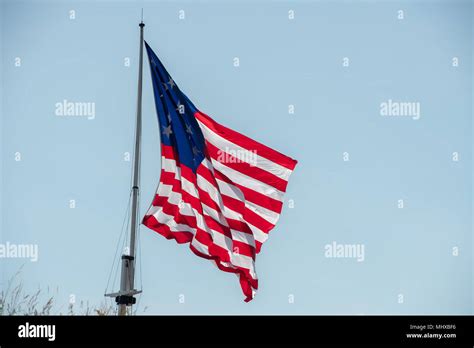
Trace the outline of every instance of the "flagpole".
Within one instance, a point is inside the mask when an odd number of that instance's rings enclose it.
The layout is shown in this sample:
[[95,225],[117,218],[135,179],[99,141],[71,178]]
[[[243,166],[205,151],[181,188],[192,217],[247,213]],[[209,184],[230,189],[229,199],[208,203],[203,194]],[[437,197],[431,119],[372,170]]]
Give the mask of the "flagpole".
[[131,215],[129,252],[122,255],[120,290],[118,293],[108,294],[108,296],[114,296],[118,307],[118,315],[127,315],[127,308],[136,303],[135,295],[141,293],[141,290],[134,289],[135,263],[136,239],[139,224],[139,206],[138,202],[139,198],[140,170],[141,144],[142,114],[142,86],[143,64],[143,48],[144,38],[143,34],[145,25],[142,20],[139,25],[140,29],[139,71],[138,80],[137,106],[136,115],[135,144],[133,163],[133,181],[131,195]]

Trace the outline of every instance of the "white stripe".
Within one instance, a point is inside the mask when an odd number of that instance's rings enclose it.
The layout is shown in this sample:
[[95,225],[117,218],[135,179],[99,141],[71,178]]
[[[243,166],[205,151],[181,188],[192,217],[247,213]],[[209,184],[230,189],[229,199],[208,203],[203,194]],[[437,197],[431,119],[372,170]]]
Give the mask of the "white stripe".
[[181,175],[181,168],[176,165],[176,161],[173,159],[169,159],[163,156],[162,157],[162,169],[168,172],[176,173],[178,176],[179,178]]
[[[157,192],[158,196],[167,197],[170,204],[177,205],[179,208],[179,212],[183,215],[190,216],[194,216],[194,212],[191,206],[183,201],[182,200],[182,195],[179,193],[171,190],[172,186],[161,183],[159,188]],[[146,215],[154,215],[155,212],[162,210],[162,206],[153,206],[153,204],[147,212]]]
[[194,184],[188,180],[184,177],[178,178],[174,178],[180,180],[182,185],[181,186],[182,190],[188,193],[194,197],[199,199],[199,195],[197,190]]
[[210,256],[208,249],[208,247],[197,240],[193,238],[191,242],[192,245],[199,251],[204,254],[208,256]]
[[[198,186],[204,191],[208,193],[213,202],[218,206],[223,213],[224,217],[241,221],[244,221],[242,215],[236,212],[224,204],[221,198],[221,194],[220,193],[215,186],[208,182],[205,178],[198,174],[197,179]],[[227,222],[223,224],[227,226]],[[208,207],[211,209],[213,208]]]
[[[160,196],[167,196],[169,204],[178,205],[180,214],[187,216],[196,216],[200,214],[192,208],[190,204],[183,202],[180,194],[171,190],[171,186],[163,184],[162,183],[163,189],[160,189]],[[248,244],[255,248],[255,239],[262,243],[262,236],[267,236],[264,232],[246,222],[244,222],[248,225],[252,232],[256,233],[256,237],[244,232],[233,229],[230,229],[233,239]],[[219,221],[220,216],[217,217],[217,211],[203,204],[202,203],[203,209],[206,213],[211,212],[211,214],[206,214],[215,220],[221,222],[222,225],[227,226],[227,221]],[[155,214],[164,214],[161,206],[151,206],[146,215],[152,215],[159,220]],[[204,220],[198,223],[199,227],[210,232],[211,229],[207,227]],[[229,209],[229,211],[237,215],[238,214]],[[219,236],[223,235],[216,231]],[[216,234],[212,233],[213,237]]]
[[[233,239],[255,247],[255,241],[263,243],[267,240],[268,234],[244,220],[241,214],[236,212],[224,205],[220,197],[219,191],[235,199],[242,200],[243,196],[240,189],[223,181],[216,179],[219,190],[213,185],[200,175],[197,175],[197,181],[200,188],[208,193],[211,198],[220,208],[225,218],[230,218],[244,222],[251,229],[253,235],[237,230],[230,229]],[[206,225],[202,215],[200,215],[190,204],[183,202],[181,193],[172,191],[172,186],[161,183],[158,188],[157,194],[161,196],[168,197],[168,202],[178,206],[180,214],[187,216],[195,216],[199,227],[210,234],[214,240],[219,241],[219,245],[233,253],[228,243],[232,241],[217,231],[212,230]],[[164,167],[166,167],[166,171],[174,169],[175,179],[183,182],[182,189],[198,199],[198,193],[193,183],[180,176],[180,168],[176,166],[176,161],[172,159],[167,159],[163,157]],[[271,223],[278,219],[279,214],[277,214],[251,202],[245,202],[246,206],[260,216]],[[228,226],[227,222],[218,211],[202,203],[201,203],[204,212],[215,220],[220,222],[223,226]],[[146,215],[152,215],[159,221],[168,215],[163,212],[161,207],[152,205]],[[208,169],[212,166],[207,159],[204,159],[205,165]],[[196,231],[192,228],[189,232]]]
[[[179,213],[186,216],[193,216],[196,218],[198,227],[208,232],[212,231],[211,235],[215,237],[216,233],[219,237],[223,236],[219,231],[215,231],[208,227],[202,215],[198,212],[189,204],[183,201],[180,194],[171,190],[171,186],[163,184],[161,185],[165,188],[161,190],[161,196],[167,195],[169,204],[178,205]],[[229,229],[234,239],[255,247],[255,242],[252,236],[245,232]],[[160,214],[167,216],[167,214],[163,212],[161,206],[153,206],[148,210],[147,215],[153,215],[161,223],[160,219],[163,218]],[[217,213],[218,212],[202,203],[203,208],[206,207],[206,211],[214,212],[211,214],[206,214],[214,220],[219,222],[223,225],[228,227],[227,220],[219,221],[220,216],[216,218]]]
[[[208,227],[203,216],[188,203],[184,202],[180,194],[171,190],[171,185],[162,184],[163,190],[160,186],[160,195],[168,197],[169,204],[178,205],[179,213],[186,216],[194,216],[197,222],[197,226],[210,234],[213,238],[227,238],[228,242],[220,244],[218,244],[226,249],[232,251],[232,247],[231,246],[232,240],[221,233]],[[255,241],[252,235],[244,232],[232,229],[229,229],[234,239],[255,247]],[[161,206],[153,206],[148,210],[147,215],[152,215],[161,223],[167,224],[164,219],[173,216],[164,213]],[[217,213],[215,210],[202,203],[202,207],[207,207],[207,210]],[[213,220],[221,222],[215,216],[209,215]],[[227,221],[224,220],[224,226],[227,226]]]
[[[248,269],[252,277],[256,280],[256,274],[254,270],[254,263],[252,258],[247,256],[236,253],[232,250],[232,240],[220,233],[211,229],[204,225],[203,216],[197,213],[196,218],[198,227],[204,230],[211,232],[213,243],[228,251],[232,264],[236,266]],[[162,211],[159,211],[153,215],[158,222],[167,225],[172,232],[182,232],[184,231],[193,233],[195,236],[196,229],[189,226],[190,225],[176,223],[173,216],[167,214]],[[201,251],[203,250],[203,244],[193,238],[192,244]],[[207,247],[205,248],[207,255],[209,255]]]
[[[213,131],[204,124],[197,120],[200,127],[203,132],[205,139],[222,151],[228,152],[230,151],[234,151],[238,153],[243,153],[253,149],[246,149],[224,138]],[[280,165],[257,154],[256,157],[256,163],[245,161],[248,163],[262,169],[283,179],[287,182],[292,172],[293,171]],[[228,151],[224,151],[227,149]]]
[[270,197],[279,201],[283,201],[283,197],[284,193],[269,185],[263,182],[253,178],[231,168],[226,166],[218,161],[211,158],[211,160],[213,167],[226,176],[232,181],[262,194]]
[[[222,215],[216,210],[200,202],[204,212],[205,212],[215,220],[220,222],[223,226],[229,226],[225,218],[229,218],[244,221],[241,215],[224,205],[216,188],[203,177],[201,175],[197,175],[197,182],[199,187],[203,190],[209,193],[210,197],[219,207],[223,213]],[[175,171],[175,179],[182,182],[181,189],[199,200],[199,195],[197,190],[193,183],[183,177],[179,177],[179,173]],[[173,186],[162,184],[169,187],[163,193],[157,192],[160,196],[169,196],[171,194],[171,187]],[[179,169],[176,164],[175,160],[167,159],[167,165],[169,169],[173,167]],[[174,193],[179,196],[179,200],[172,204],[179,204],[181,201],[181,193]]]
[[240,201],[245,202],[245,198],[242,192],[239,188],[234,185],[230,184],[226,182],[216,178],[216,181],[218,185],[220,192],[225,195]]
[[[235,186],[221,180],[217,179],[216,180],[219,190],[205,178],[198,174],[197,177],[197,182],[199,187],[206,192],[208,192],[212,200],[218,205],[224,216],[224,217],[241,221],[246,222],[241,214],[231,209],[222,202],[221,194],[223,194],[240,201],[243,201],[246,207],[265,220],[274,225],[276,224],[280,216],[281,215],[253,202],[246,201],[240,189]],[[198,193],[193,184],[183,177],[179,179],[179,173],[175,172],[175,179],[180,180],[183,184],[182,189],[193,196],[199,198]],[[226,227],[228,223],[224,220],[219,212],[206,205],[202,204],[208,214]],[[174,167],[178,169],[174,160],[167,160],[168,167]],[[209,161],[205,158],[205,166],[209,169],[210,165]],[[168,195],[169,193],[163,194]]]
[[196,229],[186,224],[179,224],[175,221],[173,216],[165,213],[161,210],[159,210],[153,214],[154,218],[160,223],[168,226],[172,232],[182,232],[184,231],[189,232],[195,235],[196,231]]
[[250,245],[255,248],[255,240],[253,235],[248,233],[231,229],[232,239],[238,241],[239,241],[245,244]]
[[274,225],[276,225],[277,222],[280,216],[281,215],[277,213],[260,206],[252,202],[246,201],[245,204],[246,207],[267,221]]
[[[274,225],[275,225],[279,218],[280,214],[274,212],[252,202],[247,201],[242,197],[236,195],[232,188],[241,192],[238,188],[223,181],[216,179],[219,189],[219,190],[211,183],[206,180],[207,179],[198,174],[197,179],[198,186],[203,190],[209,193],[211,198],[219,207],[225,217],[228,218],[241,221],[247,223],[242,214],[233,210],[222,202],[221,195],[223,194],[243,202],[246,207],[265,220]],[[218,212],[208,206],[214,212],[218,213]],[[220,222],[227,227],[227,223]]]
[[261,243],[262,245],[268,238],[268,234],[264,232],[255,226],[249,223],[247,223],[253,234],[255,241],[257,241]]

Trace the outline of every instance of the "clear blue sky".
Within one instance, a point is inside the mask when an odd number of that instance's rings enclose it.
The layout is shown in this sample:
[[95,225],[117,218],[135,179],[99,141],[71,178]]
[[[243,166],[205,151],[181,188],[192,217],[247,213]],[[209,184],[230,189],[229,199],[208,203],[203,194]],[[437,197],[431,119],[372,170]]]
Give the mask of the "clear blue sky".
[[[292,175],[281,219],[256,261],[261,286],[254,301],[245,304],[235,275],[222,272],[187,249],[142,227],[140,240],[143,290],[139,311],[154,314],[268,314],[359,314],[420,313],[473,314],[472,163],[472,84],[473,4],[469,1],[157,1],[1,1],[1,187],[1,243],[38,244],[39,260],[0,258],[2,288],[22,263],[21,279],[27,290],[58,288],[56,299],[63,312],[71,294],[94,305],[101,302],[119,237],[129,192],[131,162],[124,161],[124,153],[132,150],[136,95],[139,20],[142,6],[145,11],[145,37],[185,94],[202,110],[220,122],[300,161]],[[141,212],[145,213],[158,183],[160,166],[159,137],[148,64],[145,60],[143,104],[143,138]],[[95,118],[57,116],[55,104],[64,100],[95,103]],[[365,245],[365,261],[325,257],[325,245],[332,243]],[[379,104],[389,101],[420,103],[420,118],[381,116]],[[240,58],[240,67],[233,67],[234,56]],[[295,114],[288,114],[289,104],[295,105]],[[185,20],[179,19],[179,10],[185,10]],[[453,152],[459,153],[459,161],[452,161]],[[343,161],[343,152],[349,153],[349,161]],[[21,161],[15,161],[15,153],[21,153]],[[288,10],[295,10],[291,21]],[[397,207],[401,198],[405,207]],[[343,66],[345,56],[350,66]]]

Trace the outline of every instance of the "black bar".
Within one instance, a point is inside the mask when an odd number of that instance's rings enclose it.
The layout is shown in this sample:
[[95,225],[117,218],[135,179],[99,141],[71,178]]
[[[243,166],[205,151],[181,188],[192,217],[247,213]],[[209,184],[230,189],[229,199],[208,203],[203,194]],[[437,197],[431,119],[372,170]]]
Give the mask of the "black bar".
[[115,300],[117,304],[124,304],[128,306],[136,303],[136,298],[132,297],[134,296],[121,295],[120,296],[116,296]]
[[[474,347],[474,323],[473,316],[140,316],[122,317],[108,316],[104,317],[96,316],[0,316],[0,346],[4,348],[27,345],[88,344],[113,345],[130,344],[134,347],[149,344],[169,345],[180,344],[203,344],[207,345],[232,343],[237,344],[285,344],[293,346],[300,344],[352,344],[387,344],[391,345],[432,346],[437,345]],[[19,329],[27,329],[26,322],[31,331],[31,325],[55,325],[55,341],[48,341],[48,337],[38,338],[30,338],[19,337]],[[130,331],[130,335],[119,334]],[[422,335],[417,337],[407,335]]]

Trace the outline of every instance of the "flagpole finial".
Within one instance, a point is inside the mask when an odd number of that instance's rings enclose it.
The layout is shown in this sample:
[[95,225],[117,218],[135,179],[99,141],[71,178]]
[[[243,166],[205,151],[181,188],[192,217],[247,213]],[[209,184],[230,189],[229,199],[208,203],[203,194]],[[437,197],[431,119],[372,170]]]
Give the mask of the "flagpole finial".
[[141,21],[139,25],[140,27],[144,27],[145,25],[143,21],[143,12],[144,12],[142,7],[141,12]]

